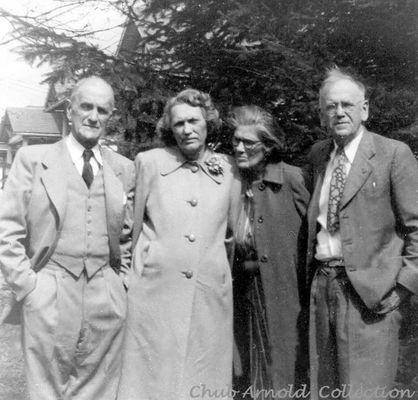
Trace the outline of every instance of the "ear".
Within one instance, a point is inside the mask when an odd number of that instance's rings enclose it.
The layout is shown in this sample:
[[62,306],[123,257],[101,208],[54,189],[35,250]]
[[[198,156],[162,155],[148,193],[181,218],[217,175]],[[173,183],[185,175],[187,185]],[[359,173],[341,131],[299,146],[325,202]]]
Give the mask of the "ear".
[[66,101],[66,114],[68,121],[71,121],[71,117],[72,109],[71,102],[68,98]]
[[326,128],[326,124],[324,116],[321,112],[319,112],[319,116],[320,124],[321,128]]
[[366,100],[363,103],[362,107],[361,105],[361,118],[362,122],[368,121],[367,120],[369,116],[369,104],[368,100]]
[[267,157],[270,155],[273,149],[273,146],[270,146],[263,144],[264,150],[264,156]]

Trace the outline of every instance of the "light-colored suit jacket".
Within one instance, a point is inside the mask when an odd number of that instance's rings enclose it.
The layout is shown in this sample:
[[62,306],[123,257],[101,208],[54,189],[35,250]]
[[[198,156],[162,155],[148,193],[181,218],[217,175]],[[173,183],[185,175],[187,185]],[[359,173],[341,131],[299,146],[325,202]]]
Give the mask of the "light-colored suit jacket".
[[[55,248],[65,214],[66,205],[69,200],[67,193],[67,177],[62,171],[62,160],[68,151],[64,140],[51,145],[38,145],[23,147],[17,153],[5,186],[0,207],[0,266],[7,281],[16,295],[17,301],[23,298],[36,286],[36,274],[48,261]],[[134,163],[122,156],[107,149],[102,149],[104,185],[108,236],[109,236],[110,266],[118,272],[125,273],[130,266],[131,252],[131,235],[133,215]]]
[[[398,283],[402,285],[414,293],[418,294],[418,164],[408,146],[398,141],[389,139],[365,130],[347,179],[340,206],[340,229],[343,255],[347,274],[354,288],[368,308],[374,308],[389,291]],[[319,198],[325,171],[334,142],[328,139],[314,145],[309,156],[313,175],[313,193],[308,212],[309,233],[307,262],[308,272],[312,278],[317,230],[317,219],[319,212]]]

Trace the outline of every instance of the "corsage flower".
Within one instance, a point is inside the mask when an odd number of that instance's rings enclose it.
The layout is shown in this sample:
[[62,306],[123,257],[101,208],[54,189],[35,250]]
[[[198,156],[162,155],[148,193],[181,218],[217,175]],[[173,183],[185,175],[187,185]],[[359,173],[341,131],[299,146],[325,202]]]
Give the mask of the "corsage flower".
[[223,175],[223,169],[222,165],[221,160],[218,156],[212,156],[212,157],[205,161],[206,167],[207,165],[207,170],[212,174],[216,176],[221,175]]

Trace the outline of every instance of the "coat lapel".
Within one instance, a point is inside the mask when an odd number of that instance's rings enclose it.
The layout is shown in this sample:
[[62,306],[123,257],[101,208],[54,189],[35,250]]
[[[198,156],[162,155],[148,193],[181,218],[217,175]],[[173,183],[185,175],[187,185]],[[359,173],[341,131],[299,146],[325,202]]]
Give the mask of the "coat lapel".
[[110,154],[105,150],[102,151],[103,165],[103,172],[105,196],[106,213],[108,234],[109,236],[109,244],[113,255],[114,254],[119,254],[119,238],[124,200],[124,191],[122,181],[118,178],[122,173],[117,164],[113,163]]
[[41,180],[50,199],[57,212],[58,218],[58,226],[61,227],[67,199],[67,174],[63,173],[63,159],[70,157],[65,146],[65,142],[62,140],[51,147],[50,151],[47,152],[42,162],[44,169]]
[[312,155],[313,167],[313,192],[312,196],[308,210],[308,219],[310,227],[310,230],[315,229],[314,233],[316,236],[316,221],[318,217],[319,213],[319,200],[324,177],[327,164],[329,160],[330,155],[333,148],[333,143],[332,139],[328,139],[324,141],[322,146]]
[[369,160],[374,156],[375,152],[374,142],[370,133],[366,131],[366,129],[360,142],[346,182],[340,205],[340,209],[344,208],[360,189],[372,171],[372,166]]

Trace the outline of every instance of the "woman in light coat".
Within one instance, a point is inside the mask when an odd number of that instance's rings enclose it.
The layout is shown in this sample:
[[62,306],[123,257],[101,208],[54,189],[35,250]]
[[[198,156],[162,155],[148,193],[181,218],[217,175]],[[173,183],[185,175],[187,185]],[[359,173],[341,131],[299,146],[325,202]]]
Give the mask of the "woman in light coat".
[[209,391],[219,399],[231,398],[232,354],[232,285],[226,245],[228,228],[234,226],[240,194],[240,184],[229,157],[211,151],[206,143],[221,122],[208,94],[192,89],[186,89],[168,101],[157,127],[166,146],[141,153],[136,158],[137,179],[136,184],[134,238],[135,253],[128,293],[128,312],[122,376],[118,400],[174,400],[207,398]]

